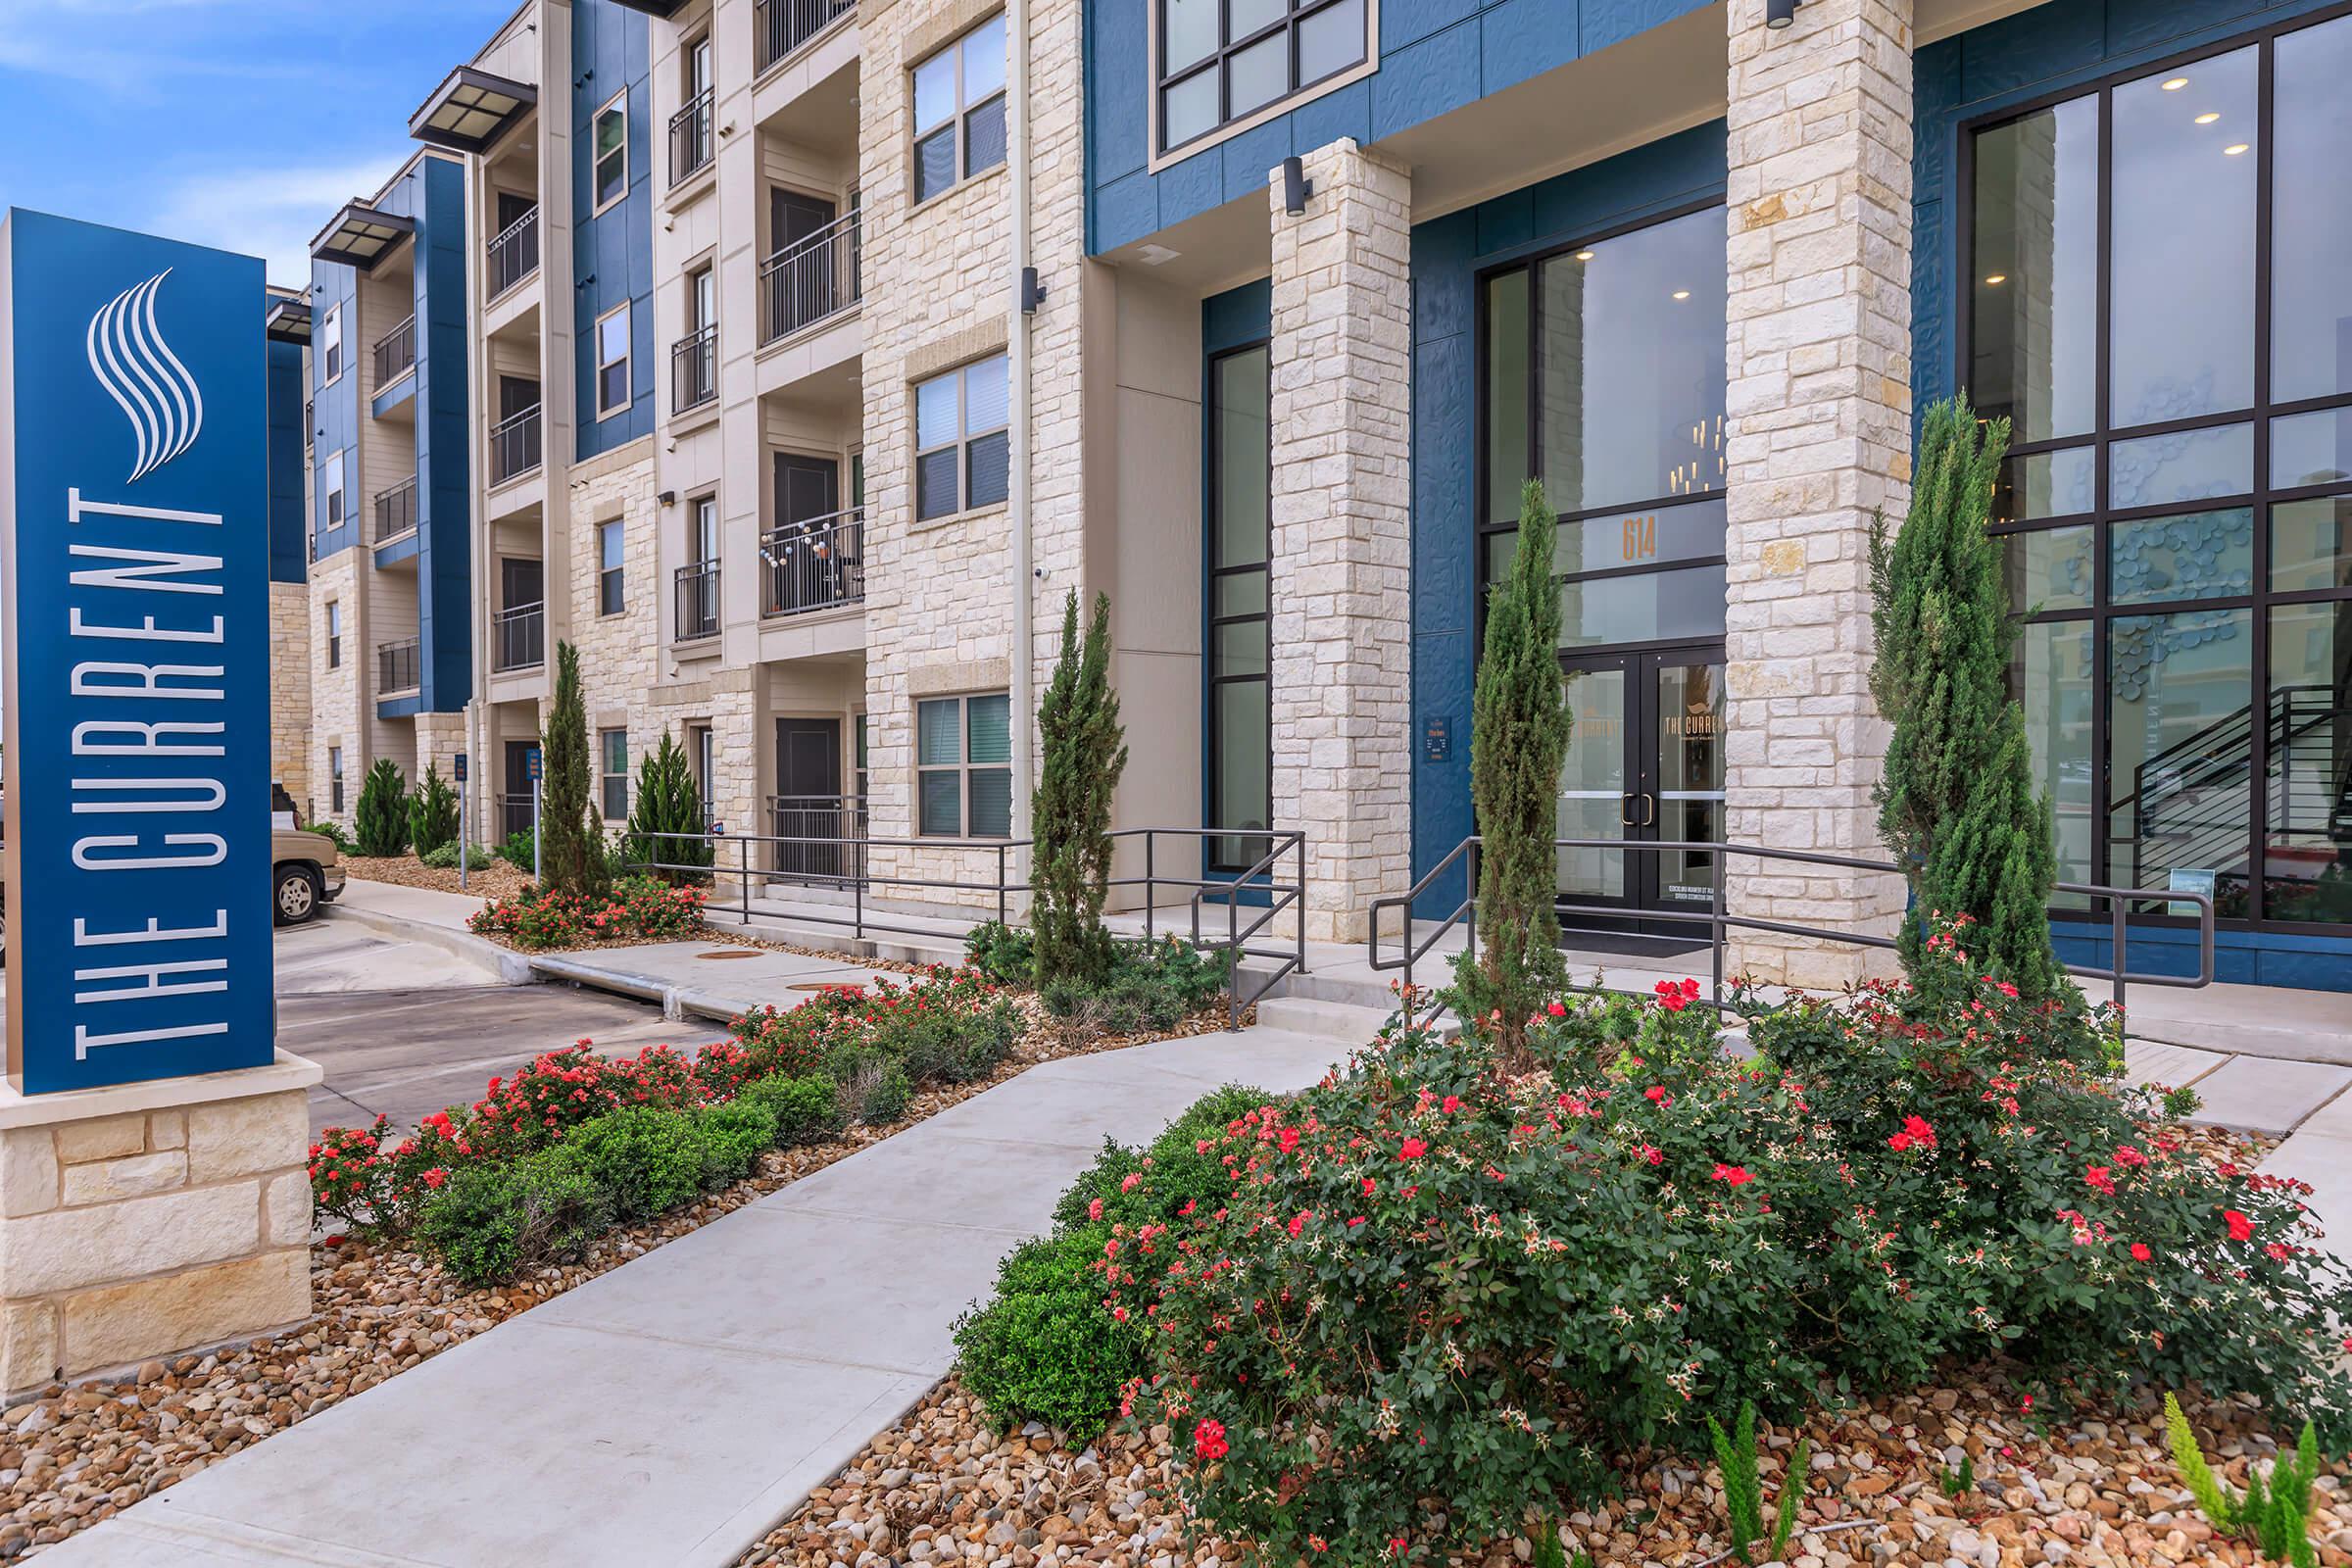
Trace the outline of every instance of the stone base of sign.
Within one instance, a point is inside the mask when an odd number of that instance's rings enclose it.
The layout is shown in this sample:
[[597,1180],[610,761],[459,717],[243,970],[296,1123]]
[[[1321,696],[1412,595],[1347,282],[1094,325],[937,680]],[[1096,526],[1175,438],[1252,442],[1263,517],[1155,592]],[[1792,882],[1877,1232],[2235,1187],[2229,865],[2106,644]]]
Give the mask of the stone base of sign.
[[193,1077],[31,1097],[0,1084],[0,1402],[54,1382],[250,1336],[310,1315],[309,1255],[312,1210],[306,1163],[309,1135],[307,1091],[322,1077],[318,1065],[281,1052],[270,1066]]

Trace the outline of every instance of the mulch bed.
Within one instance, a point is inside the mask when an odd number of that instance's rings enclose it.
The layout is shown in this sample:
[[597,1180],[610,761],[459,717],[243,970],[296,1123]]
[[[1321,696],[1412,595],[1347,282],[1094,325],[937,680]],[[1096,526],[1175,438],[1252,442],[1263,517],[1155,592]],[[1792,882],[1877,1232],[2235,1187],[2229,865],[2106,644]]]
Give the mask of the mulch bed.
[[858,1126],[826,1144],[765,1153],[756,1174],[649,1224],[606,1234],[574,1263],[546,1268],[501,1288],[466,1291],[428,1258],[403,1248],[335,1235],[312,1246],[313,1317],[304,1327],[210,1354],[150,1361],[125,1377],[62,1387],[0,1413],[0,1563],[24,1557],[494,1326],[1044,1061],[1221,1030],[1221,1008],[1152,1036],[1069,1041],[1033,1026],[1015,1043],[1013,1054],[985,1081],[928,1088],[914,1095],[905,1120],[886,1127]]
[[490,899],[514,896],[531,884],[529,876],[501,858],[487,865],[476,864],[466,872],[467,887],[460,889],[457,868],[427,867],[411,855],[392,857],[367,857],[349,854],[339,858],[348,875],[378,882]]

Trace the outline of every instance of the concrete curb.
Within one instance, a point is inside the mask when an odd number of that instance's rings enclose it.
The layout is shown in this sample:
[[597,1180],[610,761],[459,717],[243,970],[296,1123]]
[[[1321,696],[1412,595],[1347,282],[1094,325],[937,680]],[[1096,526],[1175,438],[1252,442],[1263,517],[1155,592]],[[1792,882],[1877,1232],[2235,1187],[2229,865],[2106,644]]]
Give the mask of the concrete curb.
[[324,916],[337,920],[353,922],[381,934],[433,947],[495,974],[500,982],[512,985],[532,983],[538,978],[526,956],[470,933],[340,903],[323,905]]
[[590,963],[565,956],[545,956],[526,959],[535,979],[562,982],[658,1004],[665,1019],[678,1020],[696,1017],[726,1024],[745,1014],[749,1007],[740,999],[636,972]]

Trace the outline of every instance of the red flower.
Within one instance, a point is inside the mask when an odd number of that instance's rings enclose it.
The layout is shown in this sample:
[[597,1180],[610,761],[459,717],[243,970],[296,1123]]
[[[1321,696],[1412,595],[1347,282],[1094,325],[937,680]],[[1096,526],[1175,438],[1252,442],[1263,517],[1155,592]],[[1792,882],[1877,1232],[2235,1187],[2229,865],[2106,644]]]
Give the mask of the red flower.
[[1096,1198],[1089,1203],[1089,1217],[1091,1221],[1100,1221],[1102,1217],[1104,1210],[1104,1205],[1102,1198]]
[[2252,1223],[2246,1215],[2234,1209],[2225,1210],[2223,1217],[2228,1227],[2230,1238],[2236,1242],[2244,1242],[2251,1238],[2254,1228]]
[[2111,1167],[2104,1165],[2090,1165],[2085,1168],[2084,1179],[2087,1186],[2108,1196],[2115,1196],[2116,1190],[2111,1174]]
[[1418,1138],[1406,1138],[1399,1149],[1399,1158],[1405,1160],[1416,1160],[1426,1155],[1427,1148],[1426,1142]]
[[1689,1004],[1690,999],[1676,982],[1660,981],[1654,988],[1659,997],[1660,1005],[1666,1010],[1678,1012],[1684,1009]]
[[1441,1107],[1443,1112],[1449,1115],[1458,1113],[1462,1107],[1462,1102],[1458,1096],[1447,1095],[1444,1100]]
[[1662,1152],[1653,1146],[1642,1144],[1639,1151],[1641,1157],[1653,1166],[1662,1163],[1663,1157]]
[[1932,1150],[1936,1147],[1936,1137],[1932,1126],[1918,1115],[1906,1116],[1902,1129],[1887,1139],[1887,1147],[1897,1152],[1916,1147]]
[[1197,1424],[1194,1436],[1194,1446],[1197,1458],[1204,1462],[1216,1460],[1231,1451],[1224,1426],[1214,1419],[1204,1419]]
[[1301,1235],[1305,1223],[1309,1215],[1309,1211],[1301,1210],[1289,1221],[1287,1228],[1289,1235],[1295,1239]]
[[1664,1103],[1667,1098],[1666,1093],[1663,1086],[1653,1085],[1644,1090],[1644,1097],[1654,1103]]
[[1720,1163],[1715,1165],[1712,1175],[1714,1179],[1724,1182],[1736,1188],[1752,1180],[1752,1174],[1743,1167]]
[[2130,1249],[2130,1254],[2135,1261],[2144,1262],[2150,1261],[2152,1256],[2151,1250],[2143,1243],[2132,1243]]
[[1557,1018],[1564,1017],[1567,1011],[1566,1006],[1562,1003],[1555,1001],[1548,1004],[1545,1010],[1550,1017]]
[[436,1167],[423,1173],[422,1179],[427,1188],[438,1189],[443,1185],[447,1176],[446,1169]]

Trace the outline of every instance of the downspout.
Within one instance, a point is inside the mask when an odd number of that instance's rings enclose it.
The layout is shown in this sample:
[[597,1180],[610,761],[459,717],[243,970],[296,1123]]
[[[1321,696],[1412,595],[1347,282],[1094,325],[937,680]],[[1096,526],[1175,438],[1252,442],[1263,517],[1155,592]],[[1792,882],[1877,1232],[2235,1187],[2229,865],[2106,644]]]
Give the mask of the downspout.
[[469,797],[467,826],[476,842],[489,842],[490,770],[486,741],[490,629],[489,562],[487,513],[489,410],[497,406],[490,396],[495,384],[484,330],[488,226],[486,160],[477,153],[467,158],[466,256],[468,522],[469,574],[467,608],[472,655],[466,727],[469,778],[462,788]]
[[[1027,0],[1007,0],[1005,14],[1009,47],[1008,152],[1011,208],[1007,333],[1010,389],[1008,515],[1011,537],[1012,632],[1009,688],[1011,747],[1011,831],[1017,841],[1029,838],[1033,771],[1032,739],[1036,709],[1034,690],[1034,553],[1030,515],[1030,452],[1032,397],[1031,352],[1022,277],[1031,261],[1030,162],[1030,47]],[[1012,856],[1012,876],[1017,883],[1028,882],[1031,855],[1025,845]]]

